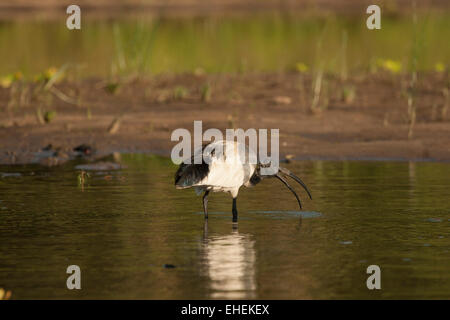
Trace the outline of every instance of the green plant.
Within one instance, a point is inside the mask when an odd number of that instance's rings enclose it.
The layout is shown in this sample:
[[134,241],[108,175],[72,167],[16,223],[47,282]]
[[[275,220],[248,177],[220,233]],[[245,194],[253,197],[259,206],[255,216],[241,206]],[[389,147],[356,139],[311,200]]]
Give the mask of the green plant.
[[231,114],[230,113],[227,117],[228,125],[229,128],[236,128],[236,123],[235,116]]
[[87,107],[86,114],[87,119],[90,120],[92,119],[92,115],[91,108],[89,107]]
[[394,74],[395,74],[399,73],[402,69],[402,65],[400,61],[398,61],[391,59],[383,59],[379,58],[381,59],[377,59],[376,65],[381,68]]
[[449,107],[449,87],[447,87],[442,90],[444,98],[444,102],[441,113],[442,120],[446,120]]
[[144,23],[140,22],[135,25],[131,26],[124,24],[119,27],[119,24],[114,24],[113,28],[113,32],[115,48],[115,57],[111,66],[113,74],[122,73],[131,73],[140,74],[147,71],[152,54],[150,54],[154,44],[159,26],[159,19],[150,27]]
[[352,103],[354,100],[356,96],[356,90],[355,86],[351,85],[347,85],[342,88],[342,100],[346,103]]
[[437,72],[442,73],[446,71],[446,65],[443,63],[439,62],[435,64],[434,70]]
[[46,111],[44,114],[43,118],[45,122],[45,123],[49,123],[54,120],[54,119],[56,116],[56,111]]
[[348,75],[347,66],[347,48],[348,38],[348,34],[347,30],[342,31],[341,50],[341,65],[340,76],[342,80],[346,80]]
[[299,73],[306,73],[309,69],[309,68],[305,63],[299,62],[295,64],[295,68],[293,69]]
[[[323,95],[324,84],[323,77],[324,79],[325,60],[323,57],[324,51],[322,50],[323,40],[324,36],[328,30],[328,22],[322,29],[321,33],[317,41],[316,46],[316,55],[315,68],[313,77],[312,90],[312,101],[310,107],[310,111],[313,113],[319,113],[328,107],[328,98]],[[320,98],[322,94],[322,99]]]
[[211,99],[211,85],[210,87],[209,83],[207,83],[203,85],[201,89],[201,100],[204,102],[209,102]]
[[322,86],[323,80],[323,70],[321,67],[315,74],[313,81],[313,93],[312,102],[310,108],[310,109],[313,113],[317,113],[323,110],[319,104],[319,103],[321,99]]
[[173,96],[175,100],[179,100],[183,99],[188,95],[188,91],[185,87],[181,86],[178,86],[174,89]]
[[411,75],[410,84],[407,93],[408,113],[409,123],[408,134],[408,138],[411,139],[413,135],[413,130],[416,120],[416,102],[415,97],[417,93],[417,89],[416,86],[418,81],[417,76],[418,63],[422,52],[424,47],[424,41],[423,28],[419,30],[416,2],[415,0],[412,1],[413,11],[412,19],[413,25],[413,33],[412,50],[410,60],[410,65]]
[[83,192],[85,184],[86,183],[88,178],[90,178],[90,174],[87,172],[83,170],[81,170],[78,174],[77,178],[78,182],[78,186],[81,187],[81,188]]
[[413,80],[411,85],[408,89],[406,93],[407,94],[408,114],[409,123],[408,132],[408,139],[411,139],[413,136],[413,130],[416,120],[416,113],[415,92],[415,84]]
[[22,79],[23,76],[21,72],[19,70],[18,72],[11,74],[5,75],[7,76],[0,77],[0,87],[7,88],[8,88],[14,83]]
[[39,108],[36,108],[36,115],[37,119],[40,124],[45,124],[44,117],[43,117],[41,108],[37,107]]
[[117,82],[108,82],[104,88],[106,92],[110,94],[114,94],[117,93],[120,87],[120,84]]

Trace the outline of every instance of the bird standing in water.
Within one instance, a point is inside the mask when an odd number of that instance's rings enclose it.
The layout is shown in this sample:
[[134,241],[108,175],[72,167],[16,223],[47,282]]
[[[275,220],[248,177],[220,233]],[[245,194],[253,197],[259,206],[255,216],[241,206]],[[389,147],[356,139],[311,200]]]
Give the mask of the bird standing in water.
[[[287,183],[286,177],[292,178],[304,188],[312,200],[311,195],[307,187],[302,180],[286,169],[279,167],[277,173],[270,175],[261,175],[261,169],[270,166],[259,163],[253,164],[248,161],[251,151],[246,145],[233,141],[218,141],[203,146],[197,153],[201,152],[201,163],[197,164],[194,163],[195,154],[191,159],[190,163],[181,163],[175,175],[175,185],[177,189],[183,189],[193,187],[198,195],[204,192],[203,199],[204,217],[208,219],[208,196],[210,191],[217,192],[229,192],[233,200],[232,208],[233,222],[237,222],[238,216],[236,201],[240,187],[242,186],[251,187],[255,185],[265,178],[275,177],[283,183],[294,195],[298,202],[300,209],[302,209],[301,202],[297,194],[291,186]],[[216,147],[221,147],[222,152],[215,153]],[[204,152],[205,148],[212,150],[209,154]],[[245,150],[241,154],[239,150]],[[202,155],[205,155],[207,162]]]

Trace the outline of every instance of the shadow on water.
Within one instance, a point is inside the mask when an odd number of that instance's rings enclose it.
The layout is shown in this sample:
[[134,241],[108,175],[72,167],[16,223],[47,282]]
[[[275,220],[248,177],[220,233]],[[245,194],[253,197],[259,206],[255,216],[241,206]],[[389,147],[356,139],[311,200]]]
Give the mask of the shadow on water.
[[[244,298],[254,299],[397,298],[448,298],[450,294],[450,205],[448,198],[450,167],[448,163],[303,161],[288,163],[288,168],[300,176],[312,191],[313,201],[309,200],[303,190],[298,191],[304,203],[304,211],[296,211],[297,205],[295,198],[279,181],[265,181],[253,188],[242,188],[238,199],[239,221],[238,227],[231,222],[231,199],[228,194],[214,193],[209,198],[210,216],[208,225],[204,225],[201,198],[196,196],[193,190],[176,190],[173,185],[173,175],[176,168],[167,158],[141,155],[123,155],[122,161],[126,168],[91,172],[83,186],[79,186],[78,171],[73,164],[52,168],[33,166],[0,167],[0,288],[12,291],[12,298],[22,299],[81,298],[167,299]],[[382,273],[382,290],[367,290],[367,267],[373,264],[379,265]],[[80,266],[82,274],[82,290],[68,290],[66,268],[73,264]]]

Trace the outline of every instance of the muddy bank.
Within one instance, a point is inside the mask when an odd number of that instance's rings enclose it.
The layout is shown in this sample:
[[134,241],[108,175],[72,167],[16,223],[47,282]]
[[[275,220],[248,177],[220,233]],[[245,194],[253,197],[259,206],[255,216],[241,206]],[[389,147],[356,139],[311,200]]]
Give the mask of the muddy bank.
[[[385,159],[450,161],[450,113],[448,106],[448,75],[444,73],[419,74],[417,85],[412,91],[408,87],[410,75],[382,74],[350,78],[345,81],[334,77],[324,77],[319,94],[314,102],[313,78],[309,75],[289,74],[206,75],[200,73],[140,79],[133,77],[108,81],[100,79],[90,79],[57,83],[49,91],[41,90],[31,83],[14,83],[8,88],[0,88],[0,164],[41,163],[47,165],[56,165],[78,156],[97,158],[116,152],[137,153],[155,153],[168,156],[175,142],[170,141],[171,132],[177,128],[193,129],[193,120],[203,120],[203,130],[210,128],[280,128],[280,154],[296,159]],[[412,137],[408,138],[411,117],[408,113],[408,97],[412,97],[416,118],[412,131]],[[72,149],[83,144],[92,147],[88,155]]]

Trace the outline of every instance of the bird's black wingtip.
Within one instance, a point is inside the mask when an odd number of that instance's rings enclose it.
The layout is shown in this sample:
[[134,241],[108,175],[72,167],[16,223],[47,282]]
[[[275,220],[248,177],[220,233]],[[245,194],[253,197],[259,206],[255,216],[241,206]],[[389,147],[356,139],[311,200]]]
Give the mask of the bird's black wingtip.
[[182,189],[190,187],[204,179],[208,175],[209,171],[209,165],[203,161],[201,164],[192,164],[194,163],[189,164],[181,163],[175,175],[175,187],[178,189]]

